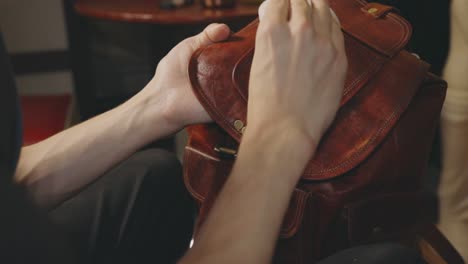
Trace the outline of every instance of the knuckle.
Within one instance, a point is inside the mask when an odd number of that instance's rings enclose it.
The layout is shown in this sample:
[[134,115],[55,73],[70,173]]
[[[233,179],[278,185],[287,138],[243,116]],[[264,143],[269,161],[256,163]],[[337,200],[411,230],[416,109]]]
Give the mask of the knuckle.
[[281,23],[273,22],[268,22],[260,25],[257,31],[257,35],[259,35],[262,37],[272,37],[281,36],[281,34],[283,29],[283,25]]
[[337,49],[334,46],[331,40],[326,38],[321,37],[317,37],[315,42],[316,46],[319,51],[319,55],[320,53],[324,58],[325,59],[329,61],[335,61],[338,55]]
[[198,48],[199,39],[197,34],[196,36],[194,36],[187,38],[181,42],[180,43],[179,45],[188,47],[190,49],[194,51]]
[[257,34],[264,35],[272,35],[274,32],[276,25],[276,23],[270,22],[264,22],[266,23],[261,23],[259,27],[258,26]]
[[327,49],[331,44],[331,40],[323,35],[324,34],[316,34],[314,41],[316,46],[321,49]]
[[296,22],[294,28],[293,26],[292,32],[296,35],[301,35],[310,36],[313,31],[313,26],[310,20],[308,20],[304,18],[305,19],[301,19]]
[[306,1],[304,0],[292,0],[294,1],[290,1],[291,9],[304,10],[306,10],[310,8]]

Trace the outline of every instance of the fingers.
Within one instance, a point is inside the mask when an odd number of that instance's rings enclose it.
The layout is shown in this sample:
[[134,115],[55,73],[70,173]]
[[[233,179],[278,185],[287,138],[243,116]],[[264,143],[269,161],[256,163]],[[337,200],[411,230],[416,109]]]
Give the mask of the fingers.
[[333,29],[332,24],[338,20],[335,13],[331,10],[327,0],[291,0],[291,12],[290,25],[293,31],[297,31],[302,32],[303,27],[311,27],[316,34],[322,39],[327,40],[331,38],[332,30]]
[[311,0],[312,2],[312,6],[314,10],[312,19],[315,26],[315,32],[320,36],[327,39],[330,37],[332,29],[332,16],[328,2],[328,0]]
[[183,41],[180,45],[188,45],[190,52],[193,52],[199,48],[206,46],[210,44],[222,41],[228,38],[230,34],[230,30],[228,26],[224,24],[218,24],[214,23],[207,26],[202,32],[195,36],[189,38]]
[[222,41],[228,38],[230,34],[230,30],[228,26],[224,24],[218,24],[214,23],[207,26],[204,30],[204,31],[197,35],[198,41],[200,46],[202,46],[210,44],[217,42]]
[[262,4],[259,9],[259,15],[262,23],[270,23],[274,24],[281,23],[287,23],[288,15],[289,4],[289,0],[268,0],[263,3]]
[[292,28],[297,28],[307,26],[312,26],[311,22],[312,16],[312,10],[310,6],[306,1],[307,0],[291,0],[291,13],[290,24]]
[[332,17],[334,14],[332,25],[331,33],[331,37],[332,43],[335,48],[337,55],[337,63],[338,63],[343,66],[341,70],[346,71],[347,67],[346,51],[345,48],[344,36],[339,23],[338,19],[334,13],[332,13]]
[[260,21],[267,22],[285,23],[288,19],[288,2],[290,2],[290,18],[289,23],[292,28],[302,27],[303,26],[312,23],[314,29],[317,33],[325,38],[330,38],[332,30],[332,23],[338,20],[335,13],[330,8],[328,0],[266,0],[260,5],[258,13]]
[[265,13],[265,7],[268,1],[263,1],[259,8],[258,13],[260,22],[261,20],[262,22],[263,17]]

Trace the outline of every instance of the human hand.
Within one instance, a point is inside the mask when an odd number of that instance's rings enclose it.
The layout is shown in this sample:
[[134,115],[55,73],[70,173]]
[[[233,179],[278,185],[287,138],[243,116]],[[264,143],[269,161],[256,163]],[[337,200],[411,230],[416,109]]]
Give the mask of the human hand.
[[162,104],[166,121],[176,130],[182,129],[184,126],[195,123],[202,123],[211,121],[210,117],[199,102],[191,88],[188,72],[188,67],[189,61],[193,53],[199,48],[227,39],[230,34],[230,30],[228,26],[224,24],[211,24],[204,29],[204,31],[197,35],[184,40],[177,45],[159,62],[155,75],[148,85],[141,92],[138,96],[145,99],[146,103],[150,108],[154,105],[154,111],[150,116],[158,117],[161,113],[153,113],[160,110]]
[[342,95],[347,67],[347,60],[345,52],[343,35],[338,21],[333,16],[326,0],[313,0],[310,5],[304,0],[291,0],[290,19],[288,20],[289,0],[268,0],[260,7],[260,23],[257,31],[255,52],[250,75],[246,138],[250,132],[257,135],[264,134],[272,135],[268,142],[277,142],[279,138],[290,140],[287,144],[298,143],[298,149],[304,146],[304,150],[308,156],[304,161],[309,160],[318,142],[333,120],[338,108]]

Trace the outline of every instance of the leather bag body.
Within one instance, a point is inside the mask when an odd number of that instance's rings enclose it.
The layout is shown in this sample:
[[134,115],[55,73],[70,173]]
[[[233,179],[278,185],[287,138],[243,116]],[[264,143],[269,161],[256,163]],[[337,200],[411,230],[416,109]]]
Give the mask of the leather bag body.
[[[339,250],[355,245],[381,240],[402,240],[430,221],[433,214],[430,200],[422,191],[422,181],[427,165],[434,133],[445,96],[446,86],[445,82],[428,73],[428,65],[403,49],[411,35],[411,26],[389,6],[367,3],[360,0],[331,0],[330,4],[340,20],[344,34],[349,66],[342,102],[335,120],[322,139],[314,157],[308,164],[294,192],[284,219],[274,259],[274,263],[313,263]],[[188,189],[200,206],[198,225],[202,225],[216,197],[230,173],[246,123],[249,73],[254,50],[255,35],[258,21],[254,21],[225,42],[211,45],[194,52],[189,67],[189,73],[194,93],[216,123],[188,127],[189,141],[185,149],[184,166],[184,180]]]

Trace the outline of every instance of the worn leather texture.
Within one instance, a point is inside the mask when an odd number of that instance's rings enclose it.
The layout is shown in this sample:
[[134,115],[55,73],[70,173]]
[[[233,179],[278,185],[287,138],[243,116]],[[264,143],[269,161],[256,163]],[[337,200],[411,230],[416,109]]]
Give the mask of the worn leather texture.
[[[428,73],[428,65],[403,49],[411,36],[411,26],[390,7],[378,4],[369,4],[360,0],[331,0],[330,4],[340,20],[344,34],[349,65],[342,102],[335,120],[322,139],[314,157],[310,160],[294,192],[283,223],[274,258],[274,263],[313,263],[341,249],[379,239],[392,237],[398,239],[420,226],[433,220],[427,215],[434,215],[431,204],[421,190],[433,138],[446,92],[445,82]],[[249,72],[253,57],[255,37],[258,21],[254,21],[225,42],[214,44],[196,51],[193,55],[188,69],[192,87],[197,97],[216,123],[188,127],[189,141],[185,149],[184,166],[184,180],[188,189],[200,206],[198,225],[202,225],[216,197],[230,173],[236,156],[219,149],[236,150],[242,138],[242,127],[248,125],[246,120]]]

